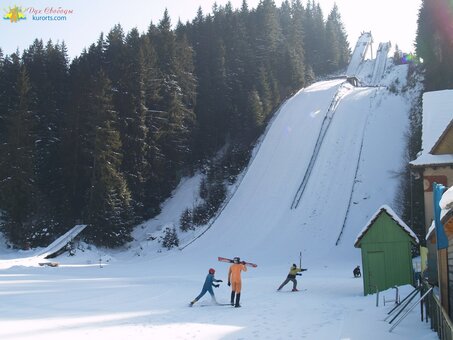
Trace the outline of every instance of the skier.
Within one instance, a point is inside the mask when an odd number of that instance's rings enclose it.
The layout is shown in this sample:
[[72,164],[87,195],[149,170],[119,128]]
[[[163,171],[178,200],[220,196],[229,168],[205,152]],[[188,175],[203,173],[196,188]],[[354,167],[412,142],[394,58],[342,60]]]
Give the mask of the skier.
[[216,284],[213,282],[222,282],[224,281],[215,279],[214,275],[215,273],[215,269],[211,268],[210,268],[206,277],[201,293],[191,302],[190,303],[190,307],[191,307],[203,296],[208,292],[210,293],[212,300],[216,305],[217,303],[212,287],[218,288],[220,284]]
[[302,272],[308,270],[306,269],[298,268],[296,264],[293,264],[291,267],[286,279],[285,280],[280,286],[277,290],[278,291],[279,291],[290,281],[294,282],[293,283],[293,287],[292,291],[298,291],[297,286],[296,274],[297,275],[302,275],[297,273]]
[[[239,257],[234,257],[233,262],[229,269],[228,278],[228,286],[232,286],[231,299],[231,305],[235,307],[240,307],[241,285],[242,287],[241,280],[241,271],[247,271],[245,264],[245,262],[241,262]],[[236,296],[236,301],[234,301]]]

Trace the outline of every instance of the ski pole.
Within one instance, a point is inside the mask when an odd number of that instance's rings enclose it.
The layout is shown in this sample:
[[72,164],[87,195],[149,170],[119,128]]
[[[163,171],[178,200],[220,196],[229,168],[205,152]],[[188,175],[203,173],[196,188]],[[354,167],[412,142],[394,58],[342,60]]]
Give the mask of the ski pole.
[[300,256],[299,260],[300,258],[299,264],[299,268],[302,268],[301,263],[301,259],[302,255],[301,254],[301,250],[300,252]]
[[415,303],[411,306],[401,318],[389,329],[389,332],[391,332],[412,310],[415,306],[425,298],[433,289],[433,287],[430,287],[427,292]]
[[404,302],[408,299],[414,294],[415,294],[419,291],[420,287],[417,287],[407,296],[394,307],[387,313],[389,315],[383,320],[385,321],[390,317],[390,313],[391,315],[397,308],[402,306]]
[[417,295],[418,294],[414,294],[406,303],[404,306],[402,306],[398,313],[389,321],[389,324],[391,324],[404,310]]

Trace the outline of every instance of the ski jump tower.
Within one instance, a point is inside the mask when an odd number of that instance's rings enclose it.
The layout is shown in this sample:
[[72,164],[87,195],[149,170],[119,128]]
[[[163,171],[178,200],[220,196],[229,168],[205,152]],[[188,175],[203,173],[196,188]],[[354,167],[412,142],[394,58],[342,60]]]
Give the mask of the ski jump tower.
[[364,60],[367,53],[371,48],[373,41],[372,37],[371,32],[364,32],[359,38],[357,42],[348,67],[347,72],[348,77],[357,75],[359,68]]

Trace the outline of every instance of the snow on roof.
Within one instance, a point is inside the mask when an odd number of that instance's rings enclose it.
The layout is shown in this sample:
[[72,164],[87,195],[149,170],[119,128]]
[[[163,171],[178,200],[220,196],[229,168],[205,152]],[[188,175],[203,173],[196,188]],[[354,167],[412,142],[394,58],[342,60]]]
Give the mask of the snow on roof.
[[358,247],[360,241],[381,213],[383,210],[404,230],[416,243],[420,243],[419,242],[418,238],[409,226],[407,226],[405,222],[401,220],[395,212],[387,205],[382,205],[370,219],[369,221],[361,231],[358,235],[354,243],[354,247]]
[[431,151],[453,119],[453,90],[445,90],[439,91],[427,92],[423,94],[423,111],[422,144],[422,153],[415,161],[409,162],[413,165],[427,165],[444,164],[445,160],[450,160],[450,164],[453,157],[449,159],[445,158],[431,158]]
[[427,153],[426,154],[422,154],[415,160],[410,162],[411,165],[416,166],[441,165],[449,165],[453,163],[453,155],[450,154],[434,155]]
[[[439,137],[435,144],[433,146],[430,151],[431,154],[433,154],[435,153],[435,149],[438,147],[442,140],[447,134],[449,131],[453,126],[453,118],[449,123],[447,127],[445,128],[443,132]],[[453,111],[453,106],[451,109],[452,113]]]
[[442,210],[450,210],[452,207],[453,209],[453,186],[444,192],[439,203],[439,207],[440,206]]

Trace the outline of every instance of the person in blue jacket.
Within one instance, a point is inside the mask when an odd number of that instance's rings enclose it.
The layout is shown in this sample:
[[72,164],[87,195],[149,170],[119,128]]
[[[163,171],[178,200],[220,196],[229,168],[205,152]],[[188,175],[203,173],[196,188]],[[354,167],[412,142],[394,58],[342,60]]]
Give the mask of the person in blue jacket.
[[215,279],[214,275],[215,273],[215,269],[211,268],[210,268],[205,280],[201,293],[191,302],[190,303],[190,307],[192,307],[200,298],[206,294],[206,292],[209,292],[214,303],[217,303],[212,287],[218,288],[220,284],[216,284],[213,282],[222,282],[224,281]]

